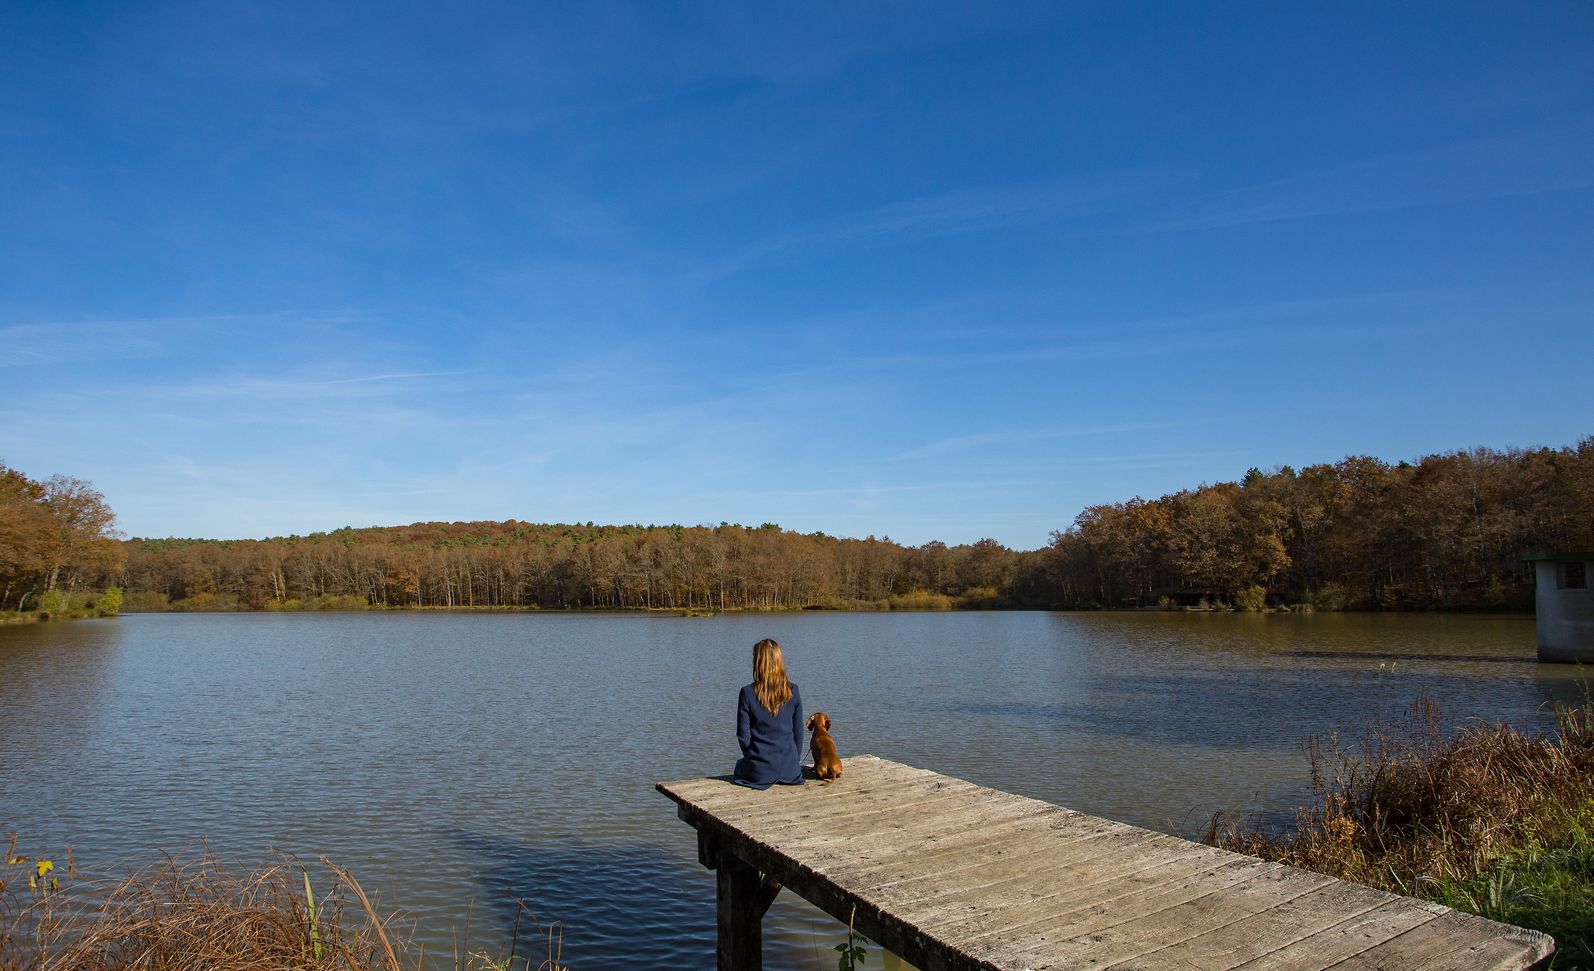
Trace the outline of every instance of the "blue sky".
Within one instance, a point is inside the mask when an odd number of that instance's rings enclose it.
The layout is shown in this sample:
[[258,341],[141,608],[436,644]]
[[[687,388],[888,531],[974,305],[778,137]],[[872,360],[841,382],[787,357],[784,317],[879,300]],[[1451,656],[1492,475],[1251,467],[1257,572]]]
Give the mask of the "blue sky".
[[35,476],[66,472],[95,482],[132,535],[256,536],[427,520],[776,523],[807,531],[1037,547],[1085,506],[1365,452],[1393,460],[1458,448],[1572,444],[1594,426],[1594,5],[1577,3],[1293,4],[762,4],[0,4],[0,460]]

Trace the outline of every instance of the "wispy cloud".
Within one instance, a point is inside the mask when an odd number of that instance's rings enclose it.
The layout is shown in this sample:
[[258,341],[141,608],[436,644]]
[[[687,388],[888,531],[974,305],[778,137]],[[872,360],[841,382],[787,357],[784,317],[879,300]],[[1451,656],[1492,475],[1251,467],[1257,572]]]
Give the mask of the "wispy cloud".
[[1170,177],[1160,172],[1144,171],[1110,175],[1086,176],[1046,183],[974,186],[912,198],[814,222],[791,231],[758,240],[698,269],[700,274],[711,277],[727,275],[754,265],[839,246],[870,246],[975,233],[1053,222],[1096,212],[1110,202],[1134,196],[1167,184]]
[[[1392,315],[1404,320],[1411,309],[1458,300],[1472,291],[1435,289],[1370,293],[1264,302],[1161,317],[1119,319],[1090,317],[1056,319],[1048,326],[1013,327],[996,330],[981,326],[920,331],[922,350],[857,355],[841,359],[803,362],[779,372],[787,380],[866,374],[877,380],[886,373],[1052,364],[1067,367],[1158,357],[1224,354],[1238,347],[1288,346],[1314,342],[1331,332],[1340,341],[1360,337],[1382,340],[1435,327],[1391,322]],[[969,314],[988,318],[1001,314]]]
[[1186,215],[1140,228],[1151,233],[1195,230],[1297,219],[1462,203],[1583,188],[1594,184],[1594,115],[1578,115],[1427,149],[1359,161],[1304,173],[1209,196]]
[[395,373],[380,374],[346,378],[331,380],[319,383],[330,385],[338,385],[441,377],[461,375],[469,372],[461,370],[451,370],[447,371]]
[[[386,374],[333,379],[287,376],[222,375],[191,381],[171,381],[103,386],[90,395],[106,401],[137,402],[152,406],[187,399],[208,399],[215,408],[230,401],[244,407],[253,402],[299,403],[310,409],[324,408],[330,400],[393,399],[417,392],[412,383],[422,380],[470,373],[463,371]],[[323,422],[333,417],[324,411],[311,410],[308,415]],[[268,417],[281,419],[294,413],[280,411]],[[218,420],[219,414],[203,416],[207,420]]]
[[903,461],[944,456],[964,451],[996,445],[1066,439],[1103,435],[1117,435],[1172,428],[1190,424],[1190,422],[1155,422],[1149,423],[1115,424],[1065,428],[1012,430],[976,433],[940,439],[888,457],[889,461]]
[[[802,8],[755,7],[740,3],[709,4],[698,11],[714,30],[718,46],[726,50],[743,72],[777,85],[801,85],[830,77],[857,62],[885,55],[969,40],[977,32],[991,30],[989,12],[954,4],[938,7],[898,2],[837,7],[815,17],[816,11]],[[1010,23],[1023,22],[1023,16],[1013,16]]]
[[340,327],[365,319],[361,314],[345,311],[267,311],[242,313],[210,313],[88,318],[77,320],[33,320],[0,326],[0,343],[8,352],[0,358],[0,366],[61,364],[89,359],[112,361],[122,358],[145,358],[178,352],[189,359],[220,334],[263,327],[277,332],[289,328],[313,328],[317,330]]
[[44,322],[16,324],[0,327],[0,346],[6,349],[0,357],[0,367],[15,367],[64,364],[97,357],[141,357],[157,352],[162,343],[158,337],[136,322],[107,320],[77,322]]

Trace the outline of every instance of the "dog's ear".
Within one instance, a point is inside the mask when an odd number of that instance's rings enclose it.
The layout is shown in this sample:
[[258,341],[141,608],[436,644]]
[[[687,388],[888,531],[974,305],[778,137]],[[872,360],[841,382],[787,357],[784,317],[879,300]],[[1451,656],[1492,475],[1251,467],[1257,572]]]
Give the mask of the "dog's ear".
[[829,731],[831,727],[831,720],[827,715],[823,715],[824,723],[825,731]]
[[822,720],[822,727],[828,732],[831,726],[831,721],[827,714],[821,713],[816,713],[814,718]]
[[813,731],[816,720],[823,716],[819,713],[812,714],[807,721],[807,727],[809,731]]

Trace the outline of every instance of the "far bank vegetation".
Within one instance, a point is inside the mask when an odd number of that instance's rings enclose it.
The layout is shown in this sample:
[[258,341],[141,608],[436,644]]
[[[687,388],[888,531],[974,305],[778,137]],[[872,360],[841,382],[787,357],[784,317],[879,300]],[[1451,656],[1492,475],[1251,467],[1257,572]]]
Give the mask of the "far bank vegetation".
[[0,462],[0,620],[14,619],[27,612],[41,619],[92,616],[115,616],[122,604],[121,580],[129,554],[115,528],[115,516],[105,499],[89,482],[57,474],[38,482]]
[[[124,588],[123,610],[437,608],[738,610],[1191,607],[1350,609],[1532,609],[1532,572],[1519,558],[1529,552],[1594,548],[1594,436],[1563,448],[1458,451],[1394,464],[1362,455],[1304,468],[1252,469],[1238,480],[1088,507],[1041,549],[1017,552],[989,538],[966,544],[903,545],[886,537],[846,538],[762,526],[539,524],[523,522],[420,523],[254,540],[138,539],[90,547],[69,576],[73,585]],[[1,611],[49,590],[52,554],[0,559]],[[45,499],[10,485],[1,502],[42,504]]]

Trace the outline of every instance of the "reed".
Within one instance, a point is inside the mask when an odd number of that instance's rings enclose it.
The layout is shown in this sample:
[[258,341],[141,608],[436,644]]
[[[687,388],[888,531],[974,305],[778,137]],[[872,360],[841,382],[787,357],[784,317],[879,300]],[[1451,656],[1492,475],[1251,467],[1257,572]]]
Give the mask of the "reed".
[[1297,811],[1294,826],[1283,832],[1267,831],[1255,814],[1216,814],[1210,822],[1205,839],[1214,845],[1441,903],[1553,934],[1559,944],[1552,968],[1594,968],[1594,705],[1556,707],[1556,729],[1552,734],[1526,735],[1505,724],[1477,722],[1447,732],[1436,701],[1424,696],[1397,722],[1372,727],[1350,744],[1336,736],[1314,736],[1305,742],[1314,793],[1311,804]]
[[[325,859],[319,861],[330,877],[330,889],[317,899],[311,888],[309,869],[291,858],[250,870],[221,864],[209,855],[188,863],[169,860],[115,882],[85,878],[69,862],[65,880],[59,879],[52,861],[18,856],[14,836],[0,871],[0,971],[205,971],[222,968],[243,971],[419,971],[425,962],[425,952],[398,932],[400,914],[378,908],[349,872]],[[545,960],[515,956],[516,940],[504,954],[474,953],[458,957],[453,966],[473,971],[567,971],[558,962],[559,942],[550,930]]]
[[946,611],[954,609],[954,599],[948,595],[920,590],[914,590],[906,594],[888,597],[886,602],[891,610]]

